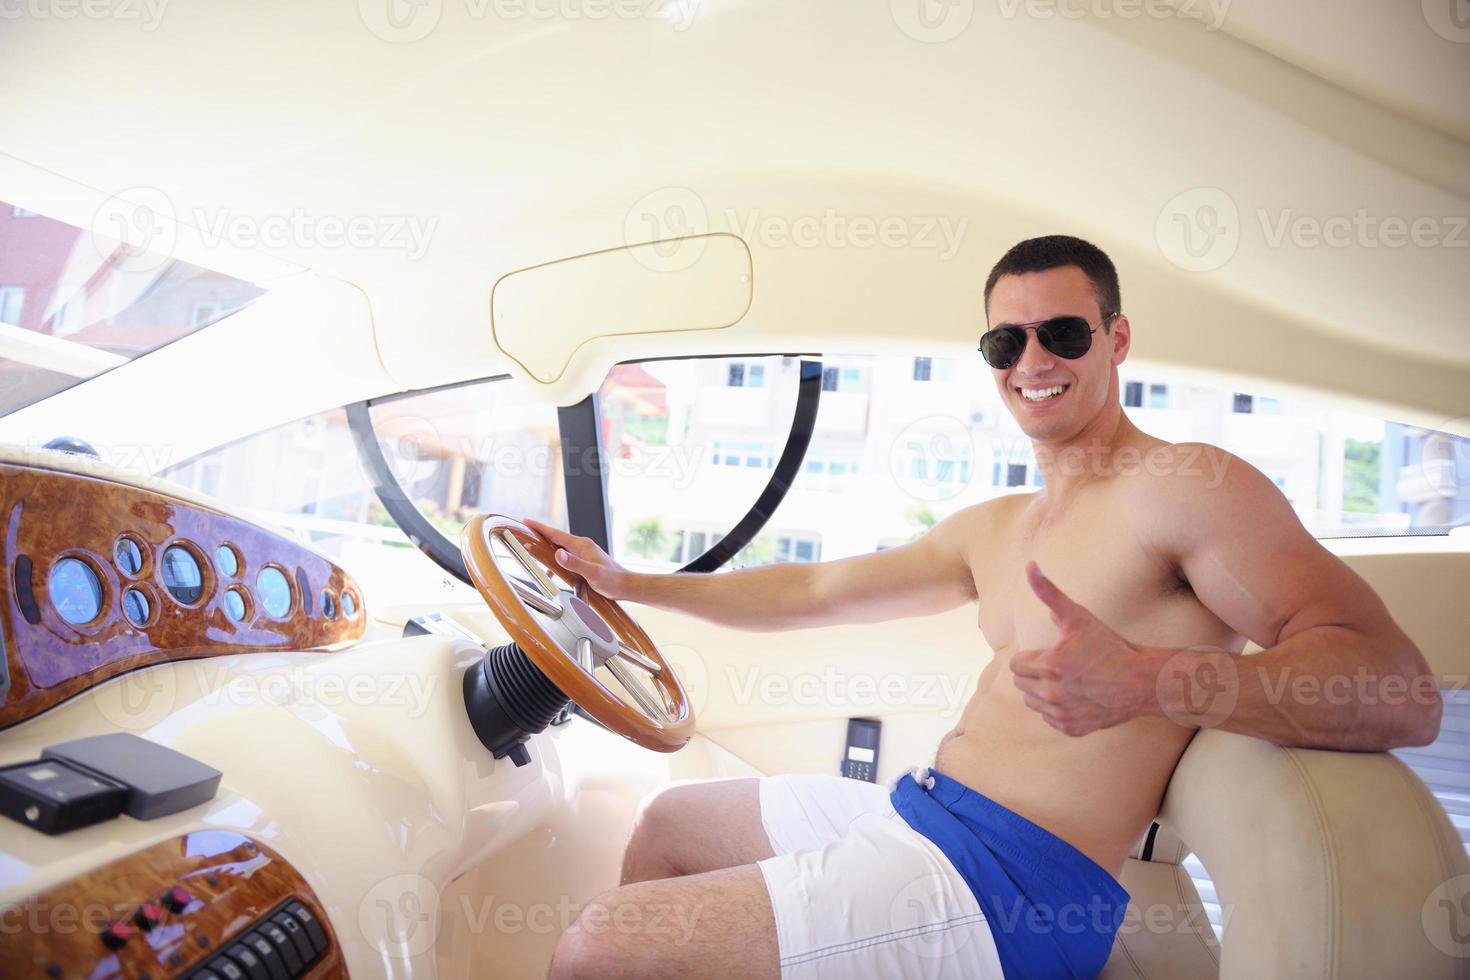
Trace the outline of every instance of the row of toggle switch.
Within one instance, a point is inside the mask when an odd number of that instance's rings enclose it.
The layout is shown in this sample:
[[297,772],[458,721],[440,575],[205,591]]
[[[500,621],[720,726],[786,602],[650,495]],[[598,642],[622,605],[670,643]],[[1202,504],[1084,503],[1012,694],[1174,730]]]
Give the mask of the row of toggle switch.
[[290,899],[263,917],[204,964],[187,974],[186,980],[292,980],[305,976],[309,969],[327,950],[327,936],[315,914],[300,901]]

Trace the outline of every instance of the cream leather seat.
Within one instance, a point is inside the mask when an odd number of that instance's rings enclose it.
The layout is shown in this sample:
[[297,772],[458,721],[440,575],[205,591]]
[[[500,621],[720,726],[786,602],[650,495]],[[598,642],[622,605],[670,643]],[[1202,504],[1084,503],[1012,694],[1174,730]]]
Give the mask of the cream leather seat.
[[[1287,749],[1256,739],[1210,729],[1199,733],[1184,754],[1169,785],[1154,833],[1128,861],[1121,880],[1132,896],[1131,907],[1102,976],[1111,980],[1310,978],[1470,978],[1470,865],[1459,837],[1429,790],[1409,768],[1392,755]],[[1213,878],[1225,926],[1223,946],[1217,943],[1191,879],[1179,863],[1192,849]]]

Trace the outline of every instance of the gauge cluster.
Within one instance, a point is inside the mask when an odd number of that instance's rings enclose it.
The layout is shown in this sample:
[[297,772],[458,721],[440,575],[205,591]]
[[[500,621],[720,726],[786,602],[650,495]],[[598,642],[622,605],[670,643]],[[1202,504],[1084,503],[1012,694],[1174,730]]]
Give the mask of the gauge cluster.
[[0,577],[0,728],[13,724],[106,678],[154,662],[260,650],[338,649],[362,637],[367,619],[358,586],[341,568],[306,546],[246,520],[149,489],[87,475],[0,462],[0,516],[3,520],[3,573]]

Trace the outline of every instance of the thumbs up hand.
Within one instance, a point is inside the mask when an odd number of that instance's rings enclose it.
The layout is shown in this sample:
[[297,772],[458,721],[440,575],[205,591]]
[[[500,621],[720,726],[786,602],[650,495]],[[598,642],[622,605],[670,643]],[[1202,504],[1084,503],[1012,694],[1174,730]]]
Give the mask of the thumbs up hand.
[[1026,575],[1032,590],[1048,608],[1061,636],[1050,648],[1020,650],[1009,660],[1014,682],[1021,691],[1028,706],[1041,714],[1048,724],[1070,736],[1079,736],[1122,723],[1147,712],[1156,684],[1152,661],[1143,648],[1130,643],[1045,577],[1035,562],[1027,562]]

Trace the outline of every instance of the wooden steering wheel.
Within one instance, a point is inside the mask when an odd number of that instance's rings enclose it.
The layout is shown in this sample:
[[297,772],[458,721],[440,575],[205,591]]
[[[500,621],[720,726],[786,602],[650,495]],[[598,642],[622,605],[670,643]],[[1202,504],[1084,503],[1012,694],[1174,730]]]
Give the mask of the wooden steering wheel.
[[[651,640],[617,602],[593,590],[583,579],[561,568],[554,560],[555,548],[535,531],[516,520],[495,513],[475,516],[461,532],[461,549],[468,571],[481,596],[521,650],[560,691],[611,730],[648,749],[669,753],[683,747],[694,733],[695,721],[689,699],[674,671]],[[634,703],[611,691],[598,676],[598,668],[606,668]],[[548,572],[572,586],[560,589]]]

